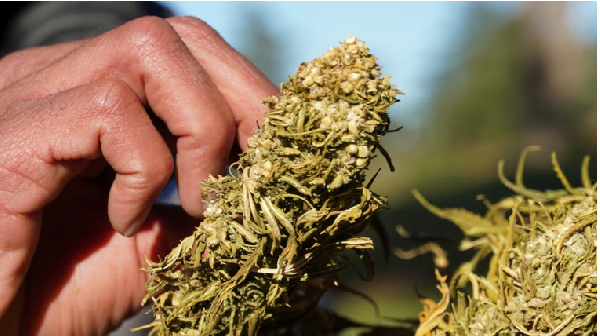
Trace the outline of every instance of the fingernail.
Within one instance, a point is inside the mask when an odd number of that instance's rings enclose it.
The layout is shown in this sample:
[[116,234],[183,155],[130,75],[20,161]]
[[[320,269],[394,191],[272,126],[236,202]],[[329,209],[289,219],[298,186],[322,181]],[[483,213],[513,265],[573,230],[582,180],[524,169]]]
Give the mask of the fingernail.
[[145,221],[145,219],[138,221],[132,225],[125,231],[124,236],[127,237],[131,237],[138,231]]
[[156,214],[156,211],[151,207],[148,211],[141,216],[125,231],[124,236],[128,237],[132,237],[141,227],[145,222],[147,218],[151,215]]

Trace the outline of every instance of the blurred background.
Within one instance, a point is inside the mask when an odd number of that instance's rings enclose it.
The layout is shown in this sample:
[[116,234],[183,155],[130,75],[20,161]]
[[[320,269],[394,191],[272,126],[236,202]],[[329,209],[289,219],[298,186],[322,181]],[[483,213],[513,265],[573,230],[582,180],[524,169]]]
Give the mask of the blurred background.
[[[375,160],[371,169],[383,168],[372,189],[390,199],[390,210],[381,215],[392,246],[407,249],[421,244],[400,237],[395,231],[397,224],[420,237],[460,237],[451,224],[438,219],[415,202],[409,190],[417,188],[434,204],[444,207],[463,207],[473,211],[485,211],[476,196],[483,193],[493,202],[511,194],[497,181],[498,160],[506,159],[506,176],[514,176],[514,169],[520,153],[528,145],[540,145],[545,150],[531,154],[526,165],[525,185],[541,189],[561,188],[551,166],[550,153],[556,151],[562,167],[573,185],[580,185],[580,166],[584,155],[591,155],[591,177],[596,180],[597,139],[597,3],[591,2],[307,2],[168,2],[163,4],[179,15],[196,16],[208,22],[235,48],[249,59],[277,85],[295,72],[299,63],[318,57],[331,46],[349,36],[355,36],[367,43],[383,68],[382,72],[406,94],[391,110],[392,127],[405,126],[400,132],[387,135],[382,142],[398,170],[392,174],[383,160]],[[393,255],[386,261],[380,248],[373,253],[376,267],[375,279],[369,283],[362,282],[352,269],[344,275],[343,282],[371,296],[377,303],[382,315],[403,318],[415,318],[421,309],[417,292],[438,299],[431,256],[423,256],[411,261],[403,261]],[[389,323],[377,319],[374,310],[365,300],[347,293],[330,293],[323,302],[340,314],[362,322]],[[464,256],[451,254],[451,264],[446,273],[451,272]],[[374,234],[376,245],[382,242]]]

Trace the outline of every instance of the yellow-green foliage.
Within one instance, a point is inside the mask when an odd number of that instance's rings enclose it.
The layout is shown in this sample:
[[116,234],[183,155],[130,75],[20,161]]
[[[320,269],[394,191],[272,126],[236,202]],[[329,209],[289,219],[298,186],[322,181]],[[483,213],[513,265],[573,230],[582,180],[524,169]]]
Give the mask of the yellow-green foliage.
[[301,64],[297,73],[281,86],[281,97],[264,99],[269,108],[264,123],[248,140],[248,149],[232,167],[236,170],[229,176],[210,177],[202,185],[208,203],[205,219],[191,236],[185,239],[172,252],[159,262],[148,261],[151,277],[147,284],[148,294],[145,299],[154,301],[153,312],[157,320],[147,327],[160,336],[185,335],[255,335],[262,324],[291,319],[304,313],[316,303],[326,288],[334,286],[337,275],[347,262],[343,250],[353,249],[368,263],[367,249],[374,248],[371,239],[359,235],[371,219],[374,212],[384,206],[385,200],[364,187],[365,170],[377,149],[385,155],[378,142],[388,130],[389,118],[386,112],[400,92],[380,72],[376,60],[365,43],[355,38],[348,38],[338,47],[333,47],[320,58]]
[[[460,209],[440,209],[427,202],[419,193],[415,192],[417,199],[435,214],[451,221],[463,231],[466,237],[461,244],[461,250],[476,250],[475,256],[472,260],[461,265],[448,284],[445,277],[437,272],[438,288],[443,295],[441,302],[426,299],[422,300],[424,308],[420,316],[420,325],[415,335],[531,335],[584,335],[597,334],[597,196],[596,185],[590,182],[587,171],[589,157],[585,159],[582,168],[583,187],[574,188],[568,183],[553,154],[552,159],[555,170],[564,186],[564,190],[538,191],[524,188],[522,178],[523,162],[528,151],[538,148],[527,148],[521,157],[515,183],[509,182],[502,173],[503,162],[499,166],[500,179],[517,194],[494,204],[488,204],[488,213],[482,216]],[[475,267],[485,261],[488,270],[486,277],[475,274]],[[462,290],[470,285],[469,296]],[[438,254],[438,259],[444,259],[444,254]]]

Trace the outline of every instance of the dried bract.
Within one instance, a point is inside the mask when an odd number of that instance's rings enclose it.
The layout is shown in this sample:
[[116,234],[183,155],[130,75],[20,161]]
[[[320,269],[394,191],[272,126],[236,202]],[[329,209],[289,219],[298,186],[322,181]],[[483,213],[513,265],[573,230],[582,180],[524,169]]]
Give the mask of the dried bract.
[[[489,205],[488,213],[482,217],[461,209],[440,209],[428,203],[416,192],[418,200],[436,214],[455,223],[467,236],[461,244],[461,250],[472,249],[476,251],[474,259],[460,266],[447,285],[445,277],[438,276],[443,299],[438,303],[425,298],[421,324],[415,335],[584,335],[597,334],[597,187],[590,182],[587,172],[588,158],[584,161],[582,172],[583,188],[572,188],[557,163],[554,153],[552,158],[555,170],[564,185],[564,190],[542,192],[525,188],[522,181],[523,163],[527,152],[536,148],[528,148],[522,156],[515,183],[509,182],[502,173],[502,161],[499,168],[500,176],[505,185],[515,191],[517,195]],[[475,274],[476,266],[485,262],[488,270],[485,277]],[[467,296],[461,289],[470,285],[471,295]],[[451,304],[451,311],[446,311]]]
[[156,320],[148,326],[158,335],[254,335],[262,325],[292,319],[314,306],[326,288],[334,285],[338,273],[348,261],[343,250],[355,250],[370,265],[366,250],[374,248],[371,239],[359,236],[376,211],[384,206],[385,200],[364,187],[365,170],[379,146],[379,139],[388,131],[389,119],[386,111],[396,100],[395,96],[401,92],[384,77],[365,43],[351,37],[313,61],[300,64],[297,73],[281,86],[281,98],[270,97],[262,101],[269,106],[264,123],[248,140],[248,149],[232,167],[235,171],[229,176],[210,177],[202,185],[208,203],[205,219],[191,236],[186,238],[167,256],[159,262],[147,262],[151,277],[147,284],[148,293],[144,301],[152,300]]

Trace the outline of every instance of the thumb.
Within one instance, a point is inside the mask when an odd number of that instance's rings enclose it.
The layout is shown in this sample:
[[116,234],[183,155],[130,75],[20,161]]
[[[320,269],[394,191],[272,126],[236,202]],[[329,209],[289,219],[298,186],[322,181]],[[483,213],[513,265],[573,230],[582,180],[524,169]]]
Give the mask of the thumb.
[[15,296],[27,272],[39,238],[41,225],[41,211],[22,215],[11,213],[0,207],[0,237],[10,237],[10,239],[0,239],[0,277],[0,316],[4,315]]
[[155,261],[157,256],[163,257],[179,244],[180,241],[192,234],[195,229],[201,222],[199,219],[192,217],[184,211],[182,207],[178,205],[154,204],[147,221],[161,226],[159,238],[152,229],[152,225],[143,225],[141,230],[134,235],[138,246],[139,260],[145,260],[146,257]]

